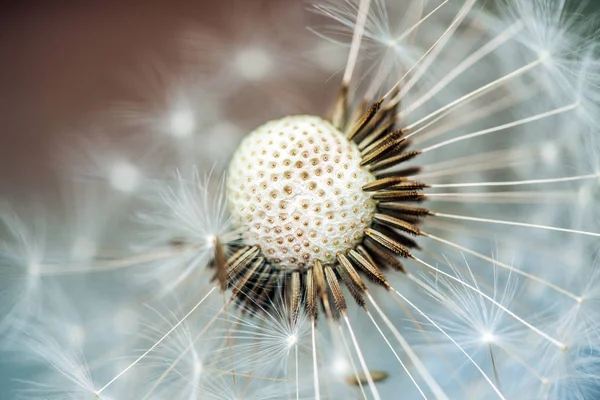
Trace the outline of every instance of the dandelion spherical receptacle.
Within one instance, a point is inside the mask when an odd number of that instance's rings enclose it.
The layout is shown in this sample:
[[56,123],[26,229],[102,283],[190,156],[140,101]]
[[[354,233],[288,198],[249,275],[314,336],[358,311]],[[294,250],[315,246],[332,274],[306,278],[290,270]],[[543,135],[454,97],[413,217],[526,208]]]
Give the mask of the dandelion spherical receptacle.
[[336,253],[351,249],[362,240],[365,229],[370,226],[376,205],[369,194],[360,189],[375,179],[373,175],[360,165],[361,155],[355,143],[347,140],[345,136],[329,122],[316,116],[288,116],[288,117],[268,122],[248,135],[235,153],[230,165],[227,184],[229,205],[234,223],[243,231],[246,244],[259,246],[270,263],[282,269],[301,269],[310,266],[316,259],[325,264],[335,262]]

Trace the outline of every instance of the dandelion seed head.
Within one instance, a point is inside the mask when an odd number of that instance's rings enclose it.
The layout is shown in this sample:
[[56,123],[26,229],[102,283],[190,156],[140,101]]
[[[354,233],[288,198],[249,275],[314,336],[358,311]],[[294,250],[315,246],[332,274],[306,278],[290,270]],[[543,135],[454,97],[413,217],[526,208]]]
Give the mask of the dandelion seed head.
[[311,264],[315,259],[325,263],[334,262],[336,254],[351,248],[362,239],[364,229],[370,225],[375,204],[367,193],[361,191],[361,187],[374,179],[373,175],[360,166],[360,154],[355,144],[350,142],[328,122],[317,117],[293,116],[270,122],[257,129],[244,140],[235,154],[230,165],[228,180],[228,198],[233,220],[245,230],[245,239],[247,243],[260,246],[264,254],[275,264],[285,268],[302,268]]

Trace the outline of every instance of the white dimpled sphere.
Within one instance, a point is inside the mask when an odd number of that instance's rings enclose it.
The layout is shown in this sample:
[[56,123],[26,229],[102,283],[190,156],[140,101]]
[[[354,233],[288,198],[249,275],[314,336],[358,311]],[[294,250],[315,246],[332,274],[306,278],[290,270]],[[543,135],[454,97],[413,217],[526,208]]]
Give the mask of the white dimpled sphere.
[[343,252],[353,247],[361,241],[365,230],[371,223],[375,205],[369,194],[361,190],[362,186],[374,180],[373,175],[359,165],[361,158],[358,148],[326,120],[312,116],[291,116],[269,122],[255,130],[245,138],[235,153],[229,167],[227,184],[229,205],[234,224],[241,229],[245,242],[250,245],[258,245],[268,261],[276,267],[284,269],[298,269],[310,267],[317,259],[324,264],[333,263],[338,252]]

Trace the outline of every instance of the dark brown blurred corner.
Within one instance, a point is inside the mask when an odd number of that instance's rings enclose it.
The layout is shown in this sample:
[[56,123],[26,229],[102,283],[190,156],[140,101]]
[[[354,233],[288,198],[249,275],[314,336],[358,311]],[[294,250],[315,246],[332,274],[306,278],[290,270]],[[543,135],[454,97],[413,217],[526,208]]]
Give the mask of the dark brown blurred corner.
[[[149,54],[159,55],[163,59],[168,59],[177,49],[173,44],[176,37],[185,26],[213,23],[217,14],[222,14],[237,1],[178,0],[114,1],[61,1],[27,0],[1,3],[0,9],[0,197],[43,191],[54,184],[46,167],[52,160],[51,156],[53,143],[67,132],[81,126],[92,114],[105,108],[113,101],[127,98],[126,87],[120,79],[127,73],[134,71]],[[265,7],[277,1],[263,1]]]
[[[266,9],[273,4],[298,4],[299,0],[105,0],[90,1],[15,0],[0,2],[0,198],[7,194],[40,190],[53,185],[46,166],[51,162],[51,145],[67,132],[78,127],[91,118],[90,114],[103,110],[113,101],[129,98],[121,77],[136,70],[147,56],[154,54],[168,60],[176,51],[174,41],[181,30],[190,25],[206,24],[218,29],[219,22],[230,8],[245,4],[261,4]],[[589,13],[600,7],[600,1],[590,1],[584,13]]]

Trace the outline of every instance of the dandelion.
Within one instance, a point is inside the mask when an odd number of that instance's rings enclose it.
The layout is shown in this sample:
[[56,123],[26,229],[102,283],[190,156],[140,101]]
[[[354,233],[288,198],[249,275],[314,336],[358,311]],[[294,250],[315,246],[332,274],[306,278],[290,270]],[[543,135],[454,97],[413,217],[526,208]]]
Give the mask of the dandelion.
[[[9,295],[41,309],[37,277],[51,275],[61,284],[50,296],[86,297],[81,314],[87,317],[60,335],[77,338],[64,344],[30,322],[53,323],[9,300],[0,333],[15,321],[10,350],[41,356],[48,373],[23,383],[30,398],[253,399],[349,398],[386,399],[399,397],[431,399],[494,398],[588,399],[600,392],[597,244],[600,233],[597,219],[600,176],[597,159],[599,65],[593,25],[566,1],[512,0],[483,5],[475,0],[411,1],[400,4],[381,0],[318,1],[314,9],[329,21],[315,30],[320,38],[347,47],[346,63],[340,72],[340,86],[330,108],[309,112],[294,107],[298,87],[287,90],[294,74],[304,86],[310,76],[298,67],[311,64],[310,57],[324,57],[322,49],[301,55],[292,49],[297,36],[266,39],[255,24],[234,23],[240,46],[229,46],[207,33],[187,34],[185,43],[208,61],[200,83],[160,94],[166,104],[146,110],[122,103],[119,118],[150,129],[130,137],[131,143],[150,141],[143,156],[122,156],[128,152],[102,145],[103,154],[88,157],[96,167],[88,175],[105,186],[110,206],[102,208],[111,223],[74,224],[84,228],[67,241],[62,259],[28,251],[14,257],[14,250],[34,244],[16,218],[5,217],[7,230],[19,240],[1,253],[5,271],[31,276],[26,285],[9,284]],[[253,90],[276,100],[274,117],[251,129],[234,151],[229,135],[239,131],[252,107]],[[245,104],[238,120],[229,116],[227,106]],[[160,153],[158,142],[175,156],[149,162]],[[318,69],[331,66],[322,60],[311,60]],[[30,340],[19,340],[15,332],[24,332]],[[54,388],[66,379],[62,392]]]

